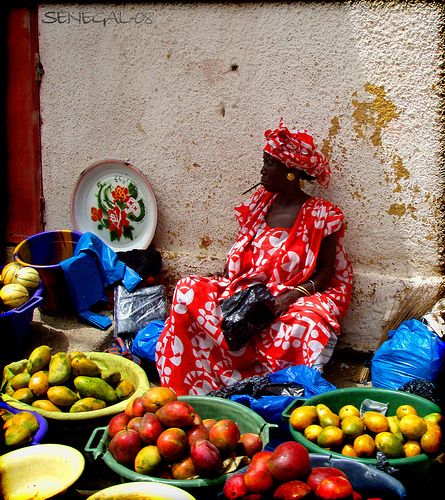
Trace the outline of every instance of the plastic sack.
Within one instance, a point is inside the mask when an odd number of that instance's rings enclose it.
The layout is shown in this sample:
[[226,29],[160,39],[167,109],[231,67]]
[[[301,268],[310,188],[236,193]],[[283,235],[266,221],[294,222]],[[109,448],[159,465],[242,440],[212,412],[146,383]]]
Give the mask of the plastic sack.
[[[321,373],[314,368],[303,365],[294,365],[259,378],[260,380],[259,389],[255,397],[249,394],[234,394],[230,395],[230,399],[247,406],[264,418],[267,422],[283,425],[281,416],[286,407],[297,397],[288,395],[259,395],[266,394],[269,387],[281,385],[284,389],[286,386],[302,387],[302,397],[308,399],[314,396],[330,391],[335,390],[335,386],[322,377]],[[221,391],[213,391],[207,395],[221,396]],[[263,377],[267,377],[265,382]],[[286,394],[284,390],[281,394]]]
[[159,284],[160,273],[162,266],[162,258],[160,252],[151,246],[145,249],[134,249],[126,251],[117,252],[119,259],[139,274],[146,285],[150,285]]
[[221,328],[230,350],[238,350],[249,341],[251,337],[261,332],[264,328],[270,324],[274,317],[273,311],[274,305],[274,298],[268,289],[266,285],[257,284],[238,292],[226,299],[222,301],[220,305],[223,317]]
[[165,320],[167,312],[167,306],[166,291],[164,285],[159,285],[139,288],[132,292],[127,291],[124,286],[118,285],[114,291],[114,336],[120,336],[127,334],[137,332],[154,320]]
[[137,333],[133,341],[131,348],[132,353],[140,358],[155,361],[156,345],[165,325],[165,321],[161,320],[153,320],[146,326]]
[[107,301],[106,288],[119,282],[123,284],[123,288],[130,291],[134,290],[141,281],[141,277],[134,271],[119,260],[116,253],[93,233],[87,232],[82,235],[77,244],[72,257],[64,260],[59,264],[63,271],[72,301],[79,317],[91,325],[104,330],[112,325],[111,319],[102,314],[101,315],[89,309],[98,303]]
[[401,323],[397,329],[389,332],[388,338],[377,350],[373,357],[371,364],[371,378],[373,387],[385,388],[394,390],[398,389],[411,380],[418,378],[431,381],[435,381],[443,366],[445,358],[445,343],[423,323],[415,319],[411,319]]
[[441,400],[441,392],[440,385],[438,388],[433,382],[421,379],[413,379],[402,386],[398,388],[398,390],[411,393],[422,397],[431,401],[439,406],[443,406],[443,402]]

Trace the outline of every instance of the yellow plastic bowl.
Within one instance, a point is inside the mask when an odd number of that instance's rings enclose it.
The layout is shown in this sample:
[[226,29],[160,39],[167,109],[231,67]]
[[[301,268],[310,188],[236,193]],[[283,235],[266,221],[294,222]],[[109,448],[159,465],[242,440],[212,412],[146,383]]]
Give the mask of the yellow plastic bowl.
[[26,499],[43,500],[65,491],[71,485],[81,476],[85,466],[85,461],[81,452],[69,446],[56,444],[42,444],[19,449],[0,456],[0,490],[5,500],[21,500]]
[[129,483],[125,483],[109,487],[103,490],[97,492],[87,498],[87,500],[118,500],[122,499],[129,500],[139,500],[142,498],[153,500],[195,500],[195,498],[189,493],[175,486],[152,482],[153,483],[141,482],[133,482]]
[[27,410],[34,411],[42,415],[49,421],[76,422],[99,419],[106,417],[108,418],[125,410],[128,401],[142,395],[150,386],[147,376],[144,370],[134,362],[122,356],[108,353],[94,352],[86,352],[87,357],[96,362],[100,369],[104,369],[109,368],[121,371],[121,378],[128,380],[133,384],[136,390],[134,394],[129,398],[120,402],[102,409],[85,412],[72,413],[62,412],[52,412],[33,407],[27,404],[18,401],[7,395],[2,396],[3,400],[13,407],[22,410]]

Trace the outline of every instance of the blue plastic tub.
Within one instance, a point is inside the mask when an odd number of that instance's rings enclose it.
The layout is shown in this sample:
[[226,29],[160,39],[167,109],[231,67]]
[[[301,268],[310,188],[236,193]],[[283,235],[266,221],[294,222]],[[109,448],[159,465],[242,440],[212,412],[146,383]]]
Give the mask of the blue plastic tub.
[[[339,458],[328,455],[310,453],[311,467],[334,467],[343,471],[347,476],[355,491],[361,494],[364,498],[376,498],[388,500],[408,500],[408,494],[406,488],[400,481],[388,474],[372,466],[346,458]],[[217,498],[219,500],[227,500],[221,491]],[[244,472],[248,469],[246,467],[237,472]]]
[[24,266],[30,266],[36,269],[39,273],[43,286],[43,301],[40,308],[44,313],[52,315],[74,312],[74,308],[63,271],[60,262],[72,257],[78,242],[83,234],[72,230],[54,230],[36,234],[24,240],[18,244],[14,251],[14,260]]
[[[48,425],[47,420],[43,416],[36,412],[32,411],[30,412],[35,416],[37,420],[39,425],[39,429],[35,433],[32,438],[30,445],[36,445],[41,444],[44,440],[48,431]],[[16,414],[20,412],[26,410],[22,410],[15,408],[4,402],[0,402],[0,409],[5,409],[11,413]]]
[[335,467],[345,472],[353,487],[357,491],[366,498],[373,497],[379,497],[387,499],[398,499],[403,500],[408,498],[407,492],[404,485],[397,479],[386,473],[372,466],[346,458],[333,457],[332,455],[314,454],[311,453],[311,467]]
[[43,297],[43,285],[41,282],[39,286],[33,293],[26,303],[19,307],[0,314],[0,330],[3,340],[0,358],[7,358],[10,354],[17,360],[17,354],[25,349],[29,343],[32,330],[32,324],[34,309],[42,303]]

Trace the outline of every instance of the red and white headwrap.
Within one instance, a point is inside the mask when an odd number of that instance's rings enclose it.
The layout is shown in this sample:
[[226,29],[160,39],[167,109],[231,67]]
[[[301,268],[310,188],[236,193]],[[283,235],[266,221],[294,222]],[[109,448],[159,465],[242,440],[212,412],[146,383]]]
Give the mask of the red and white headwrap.
[[313,177],[324,187],[328,187],[331,172],[329,162],[321,152],[317,150],[313,137],[306,131],[294,130],[290,130],[282,124],[284,120],[280,119],[279,127],[274,130],[269,129],[265,131],[266,144],[263,150],[290,168],[295,168],[303,170]]

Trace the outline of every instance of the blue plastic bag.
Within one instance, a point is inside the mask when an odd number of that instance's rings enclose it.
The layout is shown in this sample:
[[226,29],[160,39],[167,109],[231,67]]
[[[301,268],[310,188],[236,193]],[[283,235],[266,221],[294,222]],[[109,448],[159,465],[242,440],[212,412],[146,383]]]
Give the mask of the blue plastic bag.
[[133,354],[143,359],[147,359],[151,361],[155,361],[156,345],[160,335],[162,333],[165,323],[163,320],[155,320],[151,321],[137,333],[133,341],[131,349]]
[[[322,377],[321,373],[314,368],[303,365],[297,365],[285,368],[269,375],[269,380],[271,384],[281,384],[293,382],[300,385],[304,388],[304,399],[308,399],[316,395],[337,389],[335,386]],[[261,396],[257,399],[249,395],[237,394],[230,397],[231,400],[238,402],[250,408],[261,416],[268,422],[276,424],[280,426],[284,425],[281,418],[282,413],[289,404],[296,399],[294,396]]]
[[401,323],[398,328],[389,332],[387,340],[377,350],[371,362],[371,378],[373,387],[385,388],[394,390],[398,389],[408,382],[414,379],[421,379],[435,381],[444,364],[445,356],[445,343],[423,323],[415,319],[411,319]]
[[112,320],[104,315],[95,312],[89,309],[98,303],[107,301],[106,287],[121,281],[129,291],[133,291],[142,279],[137,273],[120,261],[116,253],[98,237],[92,233],[87,232],[82,235],[77,244],[73,256],[60,262],[60,266],[63,271],[73,304],[80,318],[93,326],[104,330],[111,326]]

